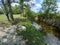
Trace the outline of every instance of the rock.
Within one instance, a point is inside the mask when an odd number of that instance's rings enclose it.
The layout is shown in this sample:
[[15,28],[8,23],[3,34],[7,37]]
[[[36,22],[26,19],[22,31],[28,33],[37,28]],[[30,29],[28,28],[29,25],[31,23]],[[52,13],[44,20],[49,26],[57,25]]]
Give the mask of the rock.
[[[22,35],[18,36],[14,33],[16,33],[16,26],[12,26],[3,30],[0,30],[0,45],[25,45],[25,43],[23,41],[23,36]],[[27,28],[24,26],[19,27],[23,30],[25,30]]]
[[7,38],[5,38],[1,41],[4,43],[7,43]]
[[25,41],[21,41],[21,45],[25,45]]
[[0,27],[0,30],[3,30],[3,27]]
[[21,29],[25,31],[26,31],[26,27],[25,26],[21,26]]
[[0,36],[2,37],[6,35],[6,33],[1,31],[0,32]]
[[18,27],[17,25],[18,30],[21,30],[26,31],[26,27],[24,26],[19,25]]
[[35,21],[38,21],[38,17],[35,17]]
[[60,29],[60,19],[46,19],[45,23],[46,21],[46,23],[56,27]]
[[12,34],[14,34],[16,30],[11,29],[9,33]]
[[45,43],[49,43],[51,45],[60,45],[60,41],[59,40],[55,35],[51,34],[46,34],[48,35],[44,36],[44,39]]
[[20,40],[19,41],[23,39],[23,36],[21,34],[20,36],[16,36],[16,40]]

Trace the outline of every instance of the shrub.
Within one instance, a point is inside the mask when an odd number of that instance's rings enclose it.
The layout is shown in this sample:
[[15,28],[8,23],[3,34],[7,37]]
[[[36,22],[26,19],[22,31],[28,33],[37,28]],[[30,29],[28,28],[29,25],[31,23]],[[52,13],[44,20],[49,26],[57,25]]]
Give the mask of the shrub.
[[26,28],[26,31],[19,31],[18,35],[19,33],[19,35],[23,35],[24,40],[29,40],[25,43],[28,45],[44,45],[43,38],[43,36],[41,32],[39,31],[37,31],[37,30],[32,24],[30,21],[26,20],[26,23],[23,25],[26,26],[27,30]]

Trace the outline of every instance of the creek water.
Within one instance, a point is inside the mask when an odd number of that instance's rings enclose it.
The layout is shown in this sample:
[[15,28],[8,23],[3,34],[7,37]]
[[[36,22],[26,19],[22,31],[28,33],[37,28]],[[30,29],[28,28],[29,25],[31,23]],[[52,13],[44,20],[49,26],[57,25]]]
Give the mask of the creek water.
[[[54,27],[43,22],[33,22],[33,25],[37,28],[38,28],[38,26],[42,27],[42,30],[41,31],[43,32],[44,36],[44,41],[46,44],[47,45],[60,45],[60,34],[58,30],[59,29],[57,29]],[[41,28],[40,28],[40,29],[41,29]]]

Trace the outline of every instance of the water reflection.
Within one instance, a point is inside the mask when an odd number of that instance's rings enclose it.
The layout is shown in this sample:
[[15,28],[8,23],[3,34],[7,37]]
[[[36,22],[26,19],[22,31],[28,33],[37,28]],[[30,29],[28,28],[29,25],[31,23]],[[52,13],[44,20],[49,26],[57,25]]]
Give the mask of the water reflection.
[[33,22],[33,26],[38,30],[42,30],[42,27],[35,22]]

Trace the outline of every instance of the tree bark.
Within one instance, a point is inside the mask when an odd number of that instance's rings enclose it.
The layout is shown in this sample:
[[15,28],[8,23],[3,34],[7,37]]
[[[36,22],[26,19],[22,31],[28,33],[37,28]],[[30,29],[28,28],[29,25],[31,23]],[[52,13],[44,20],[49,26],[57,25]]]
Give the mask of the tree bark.
[[[3,5],[5,15],[7,16],[8,21],[14,21],[14,20],[11,7],[11,2],[10,1],[12,0],[7,0],[7,4],[4,3],[4,0],[1,0]],[[8,5],[8,10],[7,8]],[[7,6],[6,7],[6,5],[7,5]]]
[[11,0],[7,0],[8,5],[9,9],[9,12],[10,18],[13,22],[14,20],[13,15],[11,7]]
[[4,12],[7,17],[8,21],[10,21],[8,13],[8,11],[5,4],[4,5],[4,0],[0,0],[2,1],[3,9],[4,7]]

